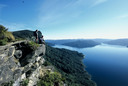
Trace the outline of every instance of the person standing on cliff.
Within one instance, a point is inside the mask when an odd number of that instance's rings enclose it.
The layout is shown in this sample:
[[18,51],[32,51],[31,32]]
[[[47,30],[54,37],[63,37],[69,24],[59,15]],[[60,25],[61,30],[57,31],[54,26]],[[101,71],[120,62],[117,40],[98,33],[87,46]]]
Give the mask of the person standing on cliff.
[[45,42],[43,36],[44,35],[42,35],[39,40],[40,45],[41,44],[44,44],[45,46]]
[[37,44],[38,42],[38,31],[37,29],[34,33],[34,35],[36,39],[37,40],[35,40]]

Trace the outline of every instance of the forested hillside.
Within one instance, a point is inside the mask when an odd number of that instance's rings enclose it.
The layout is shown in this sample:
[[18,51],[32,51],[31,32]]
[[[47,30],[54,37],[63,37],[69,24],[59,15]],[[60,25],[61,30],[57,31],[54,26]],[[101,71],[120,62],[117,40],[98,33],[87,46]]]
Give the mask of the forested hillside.
[[88,71],[85,71],[85,67],[82,63],[82,58],[83,60],[84,56],[82,53],[75,52],[77,51],[72,51],[65,49],[61,49],[55,48],[48,46],[45,48],[47,49],[46,52],[45,59],[57,68],[57,69],[63,76],[63,77],[67,78],[65,80],[67,81],[65,81],[68,85],[69,86],[95,86],[95,84],[91,79],[90,75],[86,72]]
[[[31,39],[34,35],[34,31],[26,30],[20,30],[22,31],[17,31],[13,32],[13,35],[16,37],[14,38],[19,38],[28,39],[26,38]],[[38,33],[40,38],[42,35],[42,33],[39,31]]]

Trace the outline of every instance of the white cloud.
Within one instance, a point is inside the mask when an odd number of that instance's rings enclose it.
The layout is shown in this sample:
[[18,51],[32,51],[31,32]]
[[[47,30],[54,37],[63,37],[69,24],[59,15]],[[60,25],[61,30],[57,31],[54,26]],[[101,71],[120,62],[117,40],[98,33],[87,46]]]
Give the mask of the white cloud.
[[87,1],[88,0],[68,0],[70,1],[61,0],[63,1],[57,0],[49,2],[49,0],[44,2],[43,2],[39,10],[40,11],[38,21],[39,21],[38,24],[42,26],[46,25],[47,26],[49,25],[53,25],[57,24],[70,22],[72,19],[78,18],[78,16],[82,14],[83,10],[84,7],[85,9],[86,5],[85,5]]
[[128,14],[123,15],[119,16],[116,18],[121,19],[128,18]]
[[39,9],[39,13],[38,20],[39,18],[38,23],[38,25],[42,26],[46,25],[46,26],[50,25],[54,25],[58,23],[60,24],[61,23],[67,23],[72,21],[70,20],[74,20],[75,22],[75,18],[76,19],[84,13],[89,6],[93,7],[102,3],[106,2],[108,0],[61,0],[63,1],[57,0],[53,0],[55,1],[49,0],[45,0],[47,1],[44,1]]
[[90,6],[92,7],[96,6],[109,0],[94,0],[93,4]]

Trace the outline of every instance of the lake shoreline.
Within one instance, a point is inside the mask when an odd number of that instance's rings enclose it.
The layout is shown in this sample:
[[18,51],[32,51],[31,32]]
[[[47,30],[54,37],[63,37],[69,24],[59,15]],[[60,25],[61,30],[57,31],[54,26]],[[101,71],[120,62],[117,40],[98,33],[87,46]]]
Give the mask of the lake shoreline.
[[[89,73],[91,75],[91,79],[97,83],[97,86],[128,86],[128,81],[127,83],[128,78],[128,74],[127,75],[126,71],[128,72],[128,70],[126,64],[128,65],[127,61],[128,57],[127,59],[128,54],[127,51],[128,53],[128,48],[124,47],[126,46],[110,45],[106,44],[102,44],[91,48],[76,48],[65,46],[60,45],[56,45],[56,47],[58,46],[60,48],[65,48],[70,50],[77,51],[80,53],[83,53],[85,55],[83,60],[82,61],[85,66],[86,64],[86,69]],[[113,78],[116,77],[118,78]]]
[[[90,73],[86,70],[86,66],[83,62],[84,58],[85,60],[85,55],[82,53],[75,50],[70,50],[70,51],[79,53],[80,55],[81,53],[81,58],[80,56],[79,60],[76,61],[78,61],[77,64],[77,65],[81,65],[81,71],[82,71],[84,72],[78,75],[80,75],[84,76],[88,78],[88,81],[86,82],[90,82],[90,85],[88,86],[97,86],[96,82],[94,80],[93,81],[91,77],[92,77]],[[59,47],[55,47],[54,45],[54,48],[58,48]],[[63,48],[59,48],[60,49],[65,49]],[[68,50],[69,50],[69,49],[68,48]],[[78,69],[79,69],[79,68],[78,67]],[[81,78],[82,78],[82,77],[81,76]],[[83,77],[83,79],[84,79],[84,78]],[[92,84],[94,85],[91,85]]]

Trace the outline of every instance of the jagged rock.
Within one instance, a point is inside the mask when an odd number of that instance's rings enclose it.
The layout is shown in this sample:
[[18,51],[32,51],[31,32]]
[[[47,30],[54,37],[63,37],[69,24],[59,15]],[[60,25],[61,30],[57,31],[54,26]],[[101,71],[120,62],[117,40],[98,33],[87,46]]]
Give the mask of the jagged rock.
[[40,45],[37,49],[38,50],[32,51],[30,47],[30,45],[29,47],[26,41],[20,41],[18,42],[9,44],[4,46],[0,46],[0,86],[2,83],[11,82],[9,81],[14,81],[14,82],[13,86],[20,86],[20,83],[22,80],[27,78],[27,74],[29,73],[29,76],[28,77],[34,76],[37,77],[37,78],[33,79],[36,81],[34,82],[37,82],[39,68],[41,65],[41,61],[43,65],[43,61],[44,62],[43,58],[42,58],[45,53],[45,45],[41,44]]
[[8,81],[13,80],[13,73],[10,68],[6,65],[4,67],[3,65],[0,69],[0,84],[6,81],[6,82],[10,82]]
[[14,56],[18,59],[22,57],[22,51],[20,50],[16,50]]
[[42,57],[39,61],[40,64],[43,64],[45,61],[44,57],[43,59]]
[[0,46],[0,56],[13,56],[15,51],[15,47],[13,46]]
[[15,70],[13,74],[14,78],[14,80],[16,80],[20,77],[18,76],[21,76],[22,72],[20,69],[16,69],[18,70]]
[[40,56],[44,56],[45,54],[45,45],[41,44],[40,45],[37,49],[38,50],[36,50],[29,54],[23,59],[21,61],[21,65],[23,66],[28,64],[29,63],[35,63],[36,59]]
[[36,84],[39,79],[38,78],[40,74],[39,73],[40,69],[41,71],[41,66],[39,67],[33,72],[29,78],[29,81],[28,86],[32,86],[36,85]]
[[23,73],[21,76],[21,80],[26,79],[26,73]]
[[45,55],[45,45],[44,44],[40,44],[40,47],[34,52],[39,56]]
[[13,84],[13,86],[21,86],[20,83],[22,80],[26,79],[26,74],[24,72]]
[[15,58],[11,55],[14,55],[14,51],[15,51],[14,47],[10,46],[12,47],[5,48],[7,49],[3,51],[5,52],[1,55],[0,56],[0,84],[4,82],[6,82],[10,81],[14,79],[13,74],[14,74],[14,70],[18,67],[17,66],[13,59]]
[[37,57],[36,59],[37,63],[41,58],[42,57]]
[[15,51],[15,47],[13,46],[12,45],[9,49],[8,56],[13,56]]

